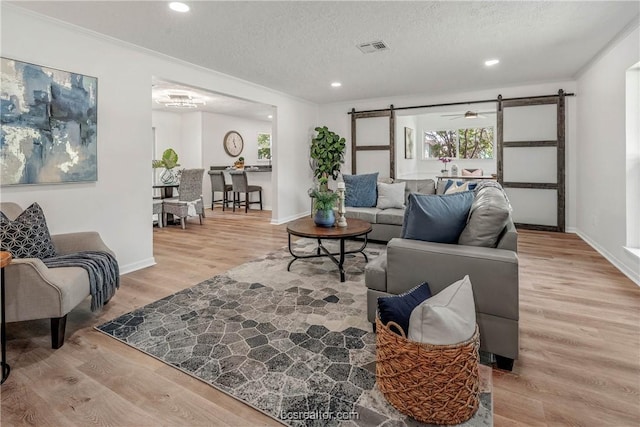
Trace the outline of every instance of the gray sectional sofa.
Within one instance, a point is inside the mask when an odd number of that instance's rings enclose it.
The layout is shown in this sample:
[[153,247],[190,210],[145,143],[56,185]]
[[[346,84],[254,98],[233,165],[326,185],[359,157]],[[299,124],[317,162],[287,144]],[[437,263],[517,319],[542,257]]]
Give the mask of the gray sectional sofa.
[[[372,224],[372,232],[367,236],[371,240],[386,242],[395,237],[400,237],[401,233],[405,209],[403,208],[396,208],[380,209],[376,207],[347,207],[345,215],[347,219],[349,218],[362,219]],[[402,182],[406,182],[405,195],[405,205],[410,193],[431,194],[436,194],[436,186],[434,181],[430,179],[414,180],[394,179],[393,183]]]

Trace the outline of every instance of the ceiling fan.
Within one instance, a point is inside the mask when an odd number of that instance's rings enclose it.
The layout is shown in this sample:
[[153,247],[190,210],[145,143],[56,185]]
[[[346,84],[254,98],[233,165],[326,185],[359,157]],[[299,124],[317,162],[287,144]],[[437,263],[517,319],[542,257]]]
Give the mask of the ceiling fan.
[[471,119],[480,118],[485,118],[487,117],[483,114],[494,114],[497,112],[493,111],[466,111],[465,113],[447,114],[443,114],[442,117],[452,117],[452,119],[451,120],[459,118]]

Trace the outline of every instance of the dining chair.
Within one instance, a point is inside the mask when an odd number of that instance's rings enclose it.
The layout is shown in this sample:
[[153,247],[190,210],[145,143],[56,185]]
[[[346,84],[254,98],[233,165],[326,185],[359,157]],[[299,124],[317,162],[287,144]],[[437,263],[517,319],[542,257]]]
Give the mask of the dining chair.
[[[208,173],[210,177],[211,183],[212,198],[211,209],[214,210],[214,204],[218,203],[222,203],[222,210],[224,211],[228,204],[229,200],[228,194],[232,191],[232,184],[226,184],[225,176],[223,171],[213,170],[209,170]],[[222,199],[215,199],[215,192],[222,192]]]
[[178,189],[178,198],[163,199],[163,214],[165,218],[165,223],[167,223],[166,218],[169,213],[180,218],[182,228],[186,229],[186,220],[188,216],[199,216],[201,226],[204,215],[204,209],[202,197],[202,189],[204,169],[185,169],[182,173]]
[[154,199],[152,200],[153,204],[153,208],[152,213],[157,216],[158,227],[161,228],[163,227],[164,218],[163,211],[163,203],[162,199]]
[[[248,181],[246,171],[229,171],[232,179],[233,203],[233,211],[235,212],[236,206],[240,207],[244,205],[245,207],[245,213],[248,212],[249,204],[260,204],[260,210],[263,210],[262,201],[262,187],[255,185],[248,185]],[[250,193],[254,192],[259,192],[259,201],[250,201],[249,199]],[[245,194],[244,202],[240,200],[241,192]]]

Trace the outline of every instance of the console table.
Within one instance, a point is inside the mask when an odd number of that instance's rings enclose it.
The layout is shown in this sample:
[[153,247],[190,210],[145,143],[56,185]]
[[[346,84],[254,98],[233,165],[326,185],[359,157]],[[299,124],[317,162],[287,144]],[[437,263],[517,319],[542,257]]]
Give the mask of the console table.
[[[288,247],[290,254],[294,257],[289,263],[286,270],[290,272],[290,268],[295,260],[322,257],[327,257],[338,266],[341,282],[345,282],[345,272],[343,266],[346,254],[361,253],[368,263],[368,259],[364,251],[367,244],[367,235],[372,229],[371,224],[365,221],[356,219],[348,219],[348,223],[347,227],[320,227],[315,225],[313,219],[307,217],[292,222],[287,226],[288,240]],[[293,250],[291,243],[291,235],[302,237],[313,238],[317,239],[318,245],[315,254],[296,254]],[[352,251],[345,251],[345,239],[360,236],[364,236],[364,242],[360,248]],[[339,240],[339,252],[330,252],[322,243],[322,239],[333,240]]]

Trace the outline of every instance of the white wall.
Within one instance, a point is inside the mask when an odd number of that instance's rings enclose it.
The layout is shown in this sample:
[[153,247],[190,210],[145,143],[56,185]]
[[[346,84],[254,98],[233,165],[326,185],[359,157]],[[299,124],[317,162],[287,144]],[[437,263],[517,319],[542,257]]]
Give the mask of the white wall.
[[[504,98],[556,94],[559,89],[563,89],[568,93],[575,92],[576,88],[575,82],[569,81],[513,87],[498,88],[490,90],[437,95],[438,96],[420,95],[408,97],[398,97],[379,99],[359,100],[320,106],[319,112],[321,125],[326,125],[331,130],[346,138],[347,142],[347,152],[345,165],[341,168],[343,173],[351,173],[351,116],[347,114],[354,107],[357,111],[373,109],[388,108],[392,103],[396,108],[407,106],[494,99],[501,93]],[[577,145],[576,132],[576,98],[567,96],[566,101],[566,221],[567,231],[575,231],[576,217],[576,149]],[[399,133],[401,116],[399,114],[396,118],[396,148],[397,156],[404,158],[404,125]],[[493,161],[477,161],[468,160],[456,162],[462,167],[482,167],[487,173],[495,173],[495,166],[491,167]],[[426,161],[424,168],[420,165],[420,171],[425,170],[424,174],[430,177],[438,173],[442,166],[440,162],[434,160]],[[480,110],[495,108],[493,104],[482,104]],[[416,114],[421,114],[433,109],[414,110]],[[469,109],[464,106],[456,107],[456,111]],[[444,111],[448,110],[443,108],[435,111]]]
[[[277,138],[273,164],[283,164],[277,174],[278,182],[283,183],[282,191],[274,201],[274,222],[304,214],[309,208],[305,190],[311,183],[307,165],[308,141],[317,120],[317,105],[239,79],[202,68],[25,11],[2,1],[1,24],[2,56],[97,77],[98,81],[98,179],[97,183],[25,186],[2,189],[2,200],[16,202],[25,206],[36,200],[42,205],[53,233],[92,230],[99,231],[105,241],[116,253],[123,273],[153,264],[151,209],[149,186],[152,135],[151,92],[152,76],[187,83],[197,87],[275,106],[278,112],[275,124]],[[186,164],[196,160],[188,155],[183,157]]]
[[578,153],[577,188],[578,193],[577,226],[579,235],[593,246],[634,281],[640,284],[640,263],[638,258],[625,250],[626,240],[626,170],[625,99],[626,71],[640,60],[640,31],[637,26],[587,68],[578,79],[577,86],[578,134],[580,145]]

